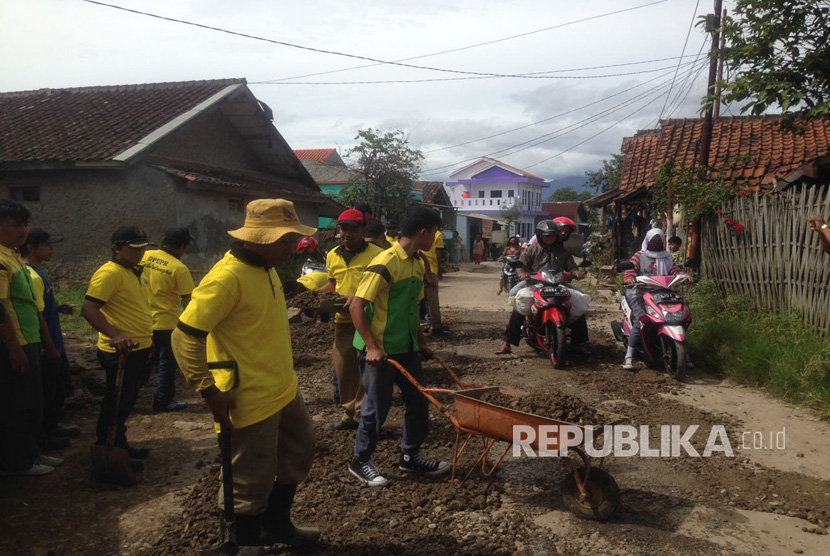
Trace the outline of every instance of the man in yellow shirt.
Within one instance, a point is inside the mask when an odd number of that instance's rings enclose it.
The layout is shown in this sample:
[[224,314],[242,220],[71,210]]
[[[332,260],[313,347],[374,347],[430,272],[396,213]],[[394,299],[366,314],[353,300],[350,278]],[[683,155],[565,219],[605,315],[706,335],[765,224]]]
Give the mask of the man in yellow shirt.
[[431,354],[419,325],[418,303],[423,296],[424,263],[418,255],[418,250],[429,250],[441,221],[437,212],[419,204],[408,209],[402,222],[402,236],[399,242],[373,259],[360,282],[350,305],[350,312],[356,331],[354,345],[360,351],[365,395],[361,409],[360,422],[355,439],[354,455],[348,472],[369,487],[383,487],[389,482],[378,470],[371,458],[377,446],[380,428],[388,414],[395,384],[400,388],[405,409],[399,469],[406,472],[431,476],[443,474],[451,470],[448,462],[425,459],[419,450],[429,431],[429,402],[414,385],[386,361],[387,356],[400,364],[421,384],[425,380],[420,358]]
[[[98,331],[97,358],[106,373],[106,387],[97,424],[97,445],[106,445],[108,432],[115,421],[116,425],[115,447],[129,448],[131,458],[138,460],[146,458],[149,454],[149,448],[129,447],[126,435],[126,422],[136,402],[141,387],[149,368],[152,343],[152,317],[146,289],[142,284],[140,266],[146,247],[156,245],[148,240],[145,232],[136,226],[124,226],[115,231],[111,237],[112,260],[101,266],[92,276],[80,314]],[[122,387],[116,416],[116,381],[120,354],[126,356]],[[136,461],[133,468],[141,469],[140,462]]]
[[[350,209],[343,212],[338,219],[338,229],[342,244],[329,252],[327,258],[329,284],[320,291],[335,291],[346,299],[347,311],[365,270],[374,257],[384,251],[379,247],[365,241],[366,224],[363,213],[355,209]],[[349,313],[336,313],[335,320],[334,342],[332,349],[332,357],[338,381],[340,402],[344,411],[341,420],[330,427],[334,430],[350,430],[357,429],[360,419],[360,405],[364,394],[357,352],[353,345],[355,330]]]
[[30,275],[17,250],[26,241],[31,213],[26,207],[6,199],[0,199],[0,303],[6,315],[5,323],[0,326],[0,377],[3,383],[4,398],[0,408],[0,470],[3,474],[42,475],[55,471],[53,466],[40,461],[38,441],[42,418],[43,404],[41,365],[41,324]]
[[[290,514],[298,484],[305,480],[311,467],[315,447],[313,427],[301,394],[294,368],[286,305],[282,285],[276,271],[292,257],[297,241],[316,232],[314,228],[302,225],[291,202],[280,199],[259,199],[248,203],[244,227],[228,232],[236,241],[229,252],[210,271],[196,288],[172,335],[172,345],[178,363],[187,380],[203,397],[216,422],[225,430],[231,428],[233,486],[238,544],[252,546],[280,542],[295,546],[315,544],[319,538],[319,530],[299,529],[292,524]],[[220,508],[224,497],[220,491]]]
[[180,260],[187,251],[192,239],[188,228],[172,228],[165,231],[161,249],[146,252],[142,261],[143,272],[142,279],[146,280],[153,321],[153,342],[156,349],[154,357],[158,362],[157,388],[153,403],[153,411],[174,411],[186,408],[188,403],[175,401],[175,379],[178,368],[172,350],[170,342],[171,334],[177,323],[182,307],[186,307],[195,286],[189,269]]
[[400,229],[398,223],[395,221],[391,220],[386,223],[386,240],[391,244],[396,244],[399,240]]
[[425,280],[425,297],[429,308],[431,335],[442,335],[446,333],[446,329],[442,323],[439,298],[439,280],[443,277],[440,262],[445,245],[440,227],[435,234],[435,238],[432,246],[429,250],[421,251],[422,256],[427,264]]

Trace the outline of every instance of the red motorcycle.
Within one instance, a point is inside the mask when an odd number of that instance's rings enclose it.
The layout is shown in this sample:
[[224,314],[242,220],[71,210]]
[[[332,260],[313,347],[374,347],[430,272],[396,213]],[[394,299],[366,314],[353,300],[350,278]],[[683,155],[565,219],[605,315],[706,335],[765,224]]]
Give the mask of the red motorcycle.
[[521,335],[529,346],[549,357],[554,368],[559,369],[564,367],[567,351],[567,325],[570,320],[570,310],[571,290],[564,285],[572,279],[572,273],[548,269],[543,269],[527,277],[527,287],[533,288],[530,312],[522,326]]

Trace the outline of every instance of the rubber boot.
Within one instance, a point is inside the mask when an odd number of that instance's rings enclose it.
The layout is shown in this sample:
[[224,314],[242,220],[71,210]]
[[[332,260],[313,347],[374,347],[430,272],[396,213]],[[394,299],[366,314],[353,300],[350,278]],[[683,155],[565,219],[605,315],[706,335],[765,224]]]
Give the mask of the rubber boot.
[[292,524],[290,514],[297,488],[297,485],[285,485],[275,483],[269,497],[268,506],[263,516],[263,540],[266,545],[278,543],[284,544],[297,548],[308,547],[318,544],[320,537],[320,531],[316,528],[297,528]]
[[237,544],[241,546],[262,546],[261,537],[263,519],[263,515],[235,515],[236,524]]

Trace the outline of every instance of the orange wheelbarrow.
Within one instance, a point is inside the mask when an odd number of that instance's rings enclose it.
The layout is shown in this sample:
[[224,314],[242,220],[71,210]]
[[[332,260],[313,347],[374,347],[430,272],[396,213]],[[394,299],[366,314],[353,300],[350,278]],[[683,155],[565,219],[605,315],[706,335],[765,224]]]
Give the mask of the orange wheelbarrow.
[[[457,481],[459,460],[475,436],[481,439],[483,448],[477,460],[460,481],[465,481],[480,463],[483,475],[490,476],[507,455],[513,444],[513,428],[519,425],[532,428],[536,431],[535,440],[528,444],[535,450],[539,451],[540,427],[545,427],[546,450],[559,451],[558,429],[546,427],[555,426],[579,427],[577,425],[493,404],[479,399],[487,393],[497,391],[512,398],[525,393],[510,388],[478,385],[464,382],[438,356],[432,355],[433,359],[448,372],[459,389],[433,388],[424,387],[404,368],[391,358],[386,360],[415,386],[455,427],[456,433],[452,465],[452,482]],[[579,468],[570,455],[560,457],[571,470],[562,484],[563,499],[567,507],[579,517],[598,520],[602,520],[613,514],[620,502],[619,487],[611,474],[592,464],[591,458],[584,450],[583,445],[571,447],[584,464]],[[508,445],[488,470],[487,457],[496,442],[504,442]],[[455,415],[436,398],[437,394],[451,395],[454,401]]]

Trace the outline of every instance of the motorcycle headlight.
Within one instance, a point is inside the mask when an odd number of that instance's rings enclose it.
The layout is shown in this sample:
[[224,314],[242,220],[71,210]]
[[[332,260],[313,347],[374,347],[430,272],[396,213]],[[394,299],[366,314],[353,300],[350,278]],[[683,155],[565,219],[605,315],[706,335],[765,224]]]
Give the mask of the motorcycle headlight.
[[662,315],[661,315],[654,309],[650,306],[646,304],[646,313],[651,316],[655,318],[662,318]]
[[674,313],[666,313],[665,318],[666,323],[670,325],[678,325],[682,323],[683,317],[682,312],[676,312]]

